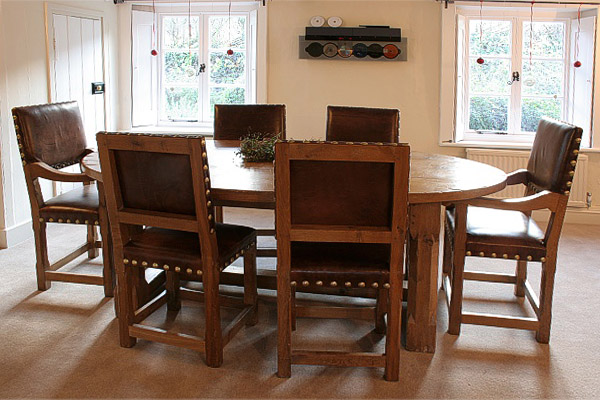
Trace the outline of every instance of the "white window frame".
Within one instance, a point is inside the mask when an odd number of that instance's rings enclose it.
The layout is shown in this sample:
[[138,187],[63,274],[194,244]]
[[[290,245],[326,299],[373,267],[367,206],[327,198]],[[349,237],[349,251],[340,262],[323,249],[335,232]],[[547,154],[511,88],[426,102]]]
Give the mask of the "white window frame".
[[[447,10],[442,1],[442,28],[440,110],[440,146],[503,148],[513,148],[526,149],[530,148],[533,140],[533,135],[527,134],[511,134],[507,135],[485,134],[471,134],[456,128],[462,124],[466,124],[467,113],[463,105],[467,103],[465,88],[459,86],[461,82],[468,86],[468,77],[459,78],[458,51],[464,51],[464,57],[468,57],[466,50],[458,38],[460,20],[461,16],[479,19],[479,4],[471,2],[457,2],[453,4],[449,4]],[[496,17],[504,19],[517,18],[529,18],[530,10],[529,5],[523,6],[508,3],[507,5],[496,3],[492,6],[484,6],[482,16],[484,20]],[[536,4],[534,11],[534,21],[538,21],[572,19],[571,15],[576,14],[579,3],[573,5],[551,6]],[[569,86],[570,82],[570,70],[569,59],[571,40],[571,29],[567,21],[565,49],[566,54],[565,87],[564,115],[568,116],[573,112],[568,108],[571,101],[568,97],[572,90]],[[600,113],[595,112],[600,93],[600,86],[595,79],[592,89],[593,94],[591,143],[594,144],[593,135],[595,126],[600,126]],[[586,14],[582,11],[582,16],[591,14],[596,15],[599,7],[585,6]],[[596,62],[594,66],[594,76],[600,76],[600,63]],[[595,41],[595,53],[598,53],[600,40]],[[457,96],[463,95],[463,100],[457,100]],[[522,70],[513,65],[512,70]],[[468,40],[468,29],[464,37]],[[523,40],[519,36],[516,40]],[[517,50],[512,48],[513,53]]]
[[[259,3],[253,2],[234,1],[231,5],[231,16],[245,15],[247,19],[246,28],[246,77],[247,87],[245,99],[248,104],[267,102],[267,60],[266,56],[267,36],[267,7],[260,7]],[[168,121],[161,120],[162,109],[160,92],[162,88],[162,64],[161,50],[156,58],[155,88],[153,92],[153,104],[157,104],[153,116],[152,125],[143,125],[133,126],[133,105],[130,122],[132,130],[136,130],[168,132],[175,130],[179,132],[202,133],[211,133],[213,128],[213,119],[207,119],[196,122]],[[205,109],[200,112],[204,115],[209,108],[208,85],[209,63],[201,59],[204,52],[208,58],[208,19],[210,15],[222,15],[227,16],[229,12],[229,2],[212,2],[203,4],[192,4],[191,9],[192,17],[201,14],[202,27],[200,47],[201,55],[198,62],[207,64],[205,83],[202,84],[200,95],[202,95]],[[162,29],[162,16],[171,15],[188,16],[188,5],[162,5],[156,4],[156,31],[157,37]],[[162,49],[162,40],[158,36],[155,41],[157,49]],[[131,85],[132,95],[135,91],[133,79]],[[148,11],[152,8],[146,6],[144,11]]]

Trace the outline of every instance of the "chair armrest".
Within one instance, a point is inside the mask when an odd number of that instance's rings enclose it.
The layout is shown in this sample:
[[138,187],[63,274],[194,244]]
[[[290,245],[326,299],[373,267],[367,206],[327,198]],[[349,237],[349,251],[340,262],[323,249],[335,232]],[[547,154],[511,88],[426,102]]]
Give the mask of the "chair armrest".
[[519,169],[507,174],[507,185],[523,184],[527,184],[528,180],[528,171],[525,169]]
[[546,190],[535,194],[519,198],[501,199],[481,197],[479,198],[467,201],[467,204],[473,206],[498,209],[518,211],[524,212],[543,209],[548,209],[551,211],[556,212],[563,201],[566,205],[566,196]]
[[33,176],[55,181],[70,182],[83,182],[85,183],[94,181],[94,179],[90,177],[83,173],[72,173],[60,171],[55,169],[44,163],[40,162],[29,163],[28,166]]

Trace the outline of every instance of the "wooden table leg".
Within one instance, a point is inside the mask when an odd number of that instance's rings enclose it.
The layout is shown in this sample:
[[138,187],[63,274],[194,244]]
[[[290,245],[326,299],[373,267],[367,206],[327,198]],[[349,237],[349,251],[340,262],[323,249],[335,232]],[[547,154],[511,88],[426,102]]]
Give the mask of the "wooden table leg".
[[431,353],[435,352],[436,338],[438,265],[441,204],[437,203],[411,204],[409,213],[408,264],[408,284],[406,349],[412,351],[427,352]]

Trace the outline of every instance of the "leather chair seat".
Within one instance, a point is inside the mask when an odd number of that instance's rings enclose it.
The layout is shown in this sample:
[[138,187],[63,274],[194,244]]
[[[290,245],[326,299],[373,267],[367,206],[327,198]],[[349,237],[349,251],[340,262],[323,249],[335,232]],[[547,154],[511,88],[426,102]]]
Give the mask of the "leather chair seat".
[[[165,264],[171,268],[180,267],[182,272],[192,268],[194,274],[200,275],[196,272],[202,269],[202,263],[199,239],[197,233],[187,232],[150,227],[145,229],[140,233],[133,236],[131,241],[124,245],[123,250],[124,257],[129,260],[136,260],[138,264],[145,260],[149,267],[163,268]],[[256,231],[250,227],[217,223],[215,227],[219,254],[219,270],[225,269],[239,254],[256,240]]]
[[[533,219],[519,211],[494,209],[470,206],[467,209],[467,241],[466,250],[477,254],[481,252],[487,255],[494,253],[501,257],[505,254],[512,259],[516,254],[524,258],[531,256],[537,259],[544,256],[546,252],[544,241],[544,233],[538,226]],[[454,210],[446,210],[447,224],[454,230]],[[505,248],[505,252],[500,252],[499,246]]]
[[389,257],[390,253],[389,246],[380,244],[329,243],[293,242],[291,249],[291,279],[297,281],[298,286],[303,281],[308,281],[311,286],[320,281],[328,287],[333,280],[340,286],[349,281],[354,288],[363,281],[367,287],[376,282],[381,285],[389,282]]
[[51,217],[55,222],[60,219],[66,222],[67,218],[72,222],[80,221],[80,223],[85,223],[86,219],[90,223],[95,223],[98,219],[98,213],[99,201],[97,189],[95,185],[85,185],[71,190],[46,201],[44,207],[40,208],[40,216],[48,221]]

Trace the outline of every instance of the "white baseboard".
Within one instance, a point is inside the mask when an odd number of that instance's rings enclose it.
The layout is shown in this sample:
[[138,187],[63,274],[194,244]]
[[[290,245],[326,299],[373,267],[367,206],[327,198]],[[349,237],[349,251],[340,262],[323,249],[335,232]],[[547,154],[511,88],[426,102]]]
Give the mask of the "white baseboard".
[[0,229],[0,248],[6,248],[11,247],[29,239],[33,236],[33,231],[32,227],[31,220],[28,220],[17,225],[7,228]]

